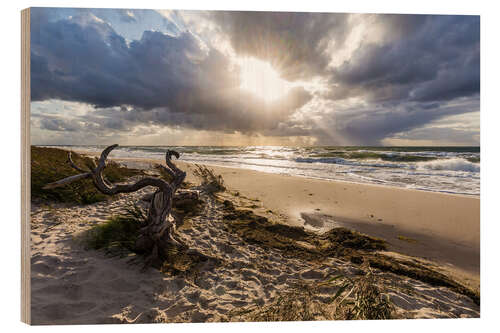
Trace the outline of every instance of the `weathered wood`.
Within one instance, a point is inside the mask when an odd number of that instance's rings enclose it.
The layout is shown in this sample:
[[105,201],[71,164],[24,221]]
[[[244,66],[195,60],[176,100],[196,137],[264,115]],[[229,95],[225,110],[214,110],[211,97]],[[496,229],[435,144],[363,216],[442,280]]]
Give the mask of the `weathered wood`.
[[[93,169],[86,171],[76,165],[71,158],[71,151],[68,156],[68,161],[72,167],[82,173],[45,185],[44,189],[53,188],[71,183],[82,179],[91,177],[96,188],[102,193],[108,195],[112,195],[120,193],[128,193],[137,191],[147,186],[152,186],[158,189],[148,198],[150,203],[145,226],[140,230],[140,234],[136,243],[136,249],[141,252],[148,254],[148,262],[152,264],[160,263],[168,244],[173,244],[177,246],[183,246],[174,236],[175,228],[174,217],[171,215],[172,203],[175,193],[186,177],[186,173],[178,168],[171,160],[172,155],[179,159],[179,153],[171,150],[167,150],[165,159],[167,167],[162,166],[163,170],[172,177],[172,181],[169,183],[159,178],[147,177],[141,179],[131,184],[112,184],[104,179],[102,172],[106,166],[106,161],[110,152],[119,145],[115,144],[110,146],[103,150],[97,163]],[[184,191],[179,193],[178,199],[183,200],[198,198],[200,194],[195,191]]]
[[88,172],[84,173],[71,176],[65,178],[52,183],[47,184],[42,188],[45,189],[51,189],[66,185],[73,182],[83,179],[87,178],[92,177],[92,173],[91,172]]
[[[179,202],[190,201],[199,200],[200,195],[200,191],[198,190],[184,189],[180,189],[175,193],[173,201],[175,202]],[[151,201],[153,197],[154,193],[148,193],[143,196],[140,200],[146,202],[151,202]]]

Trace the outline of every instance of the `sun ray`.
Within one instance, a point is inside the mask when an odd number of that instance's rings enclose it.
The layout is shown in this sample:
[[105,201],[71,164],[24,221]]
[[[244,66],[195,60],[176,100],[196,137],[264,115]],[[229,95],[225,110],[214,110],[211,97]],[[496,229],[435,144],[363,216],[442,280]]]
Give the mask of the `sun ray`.
[[268,63],[258,59],[249,57],[242,58],[236,59],[237,64],[240,66],[241,82],[240,89],[244,90],[251,93],[257,97],[262,99],[267,102],[271,102],[284,96],[294,85],[288,81],[282,79],[277,71]]

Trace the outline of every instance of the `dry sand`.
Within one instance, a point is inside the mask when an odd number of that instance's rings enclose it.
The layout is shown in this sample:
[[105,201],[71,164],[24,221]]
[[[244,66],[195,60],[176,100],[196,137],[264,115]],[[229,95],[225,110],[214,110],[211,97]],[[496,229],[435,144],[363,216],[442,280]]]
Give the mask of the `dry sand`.
[[[221,210],[216,200],[209,200],[205,213],[195,218],[178,232],[179,237],[192,248],[220,260],[224,265],[206,265],[200,269],[199,277],[193,279],[161,273],[153,268],[143,272],[133,255],[123,258],[111,257],[100,251],[86,250],[80,242],[82,233],[120,211],[126,202],[138,200],[148,189],[140,192],[120,195],[117,200],[84,206],[63,207],[55,205],[51,207],[32,205],[32,324],[58,324],[132,322],[196,322],[238,320],[233,312],[249,306],[268,304],[282,291],[301,281],[318,282],[339,273],[349,276],[356,276],[360,269],[348,262],[334,258],[319,264],[290,258],[275,250],[264,249],[249,244],[223,227]],[[361,231],[384,236],[395,251],[413,255],[428,253],[427,259],[449,263],[452,271],[459,270],[472,286],[479,282],[479,227],[479,200],[474,198],[364,185],[306,179],[227,168],[213,168],[221,174],[230,190],[227,194],[238,201],[239,205],[254,209],[257,213],[292,224],[306,224],[307,228],[320,230],[336,223],[349,223]],[[479,317],[479,308],[469,298],[442,287],[435,287],[419,281],[379,272],[378,277],[403,318]],[[326,301],[338,290],[330,287],[317,297]],[[415,241],[396,239],[397,235],[409,237]],[[179,163],[180,167],[192,171],[192,166]]]

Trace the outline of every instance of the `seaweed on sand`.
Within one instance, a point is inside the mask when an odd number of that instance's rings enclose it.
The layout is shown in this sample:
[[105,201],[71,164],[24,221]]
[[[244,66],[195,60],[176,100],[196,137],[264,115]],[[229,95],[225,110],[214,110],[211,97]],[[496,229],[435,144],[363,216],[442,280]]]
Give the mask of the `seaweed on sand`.
[[265,217],[254,214],[251,210],[244,210],[236,209],[231,201],[225,200],[223,204],[225,212],[223,219],[229,229],[250,243],[258,244],[265,247],[270,247],[284,250],[284,254],[311,260],[321,260],[328,256],[346,256],[357,255],[357,251],[363,251],[368,252],[386,249],[385,241],[371,237],[343,228],[336,228],[322,235],[313,234],[306,231],[303,228],[276,223],[271,222]]
[[371,267],[398,275],[412,278],[436,286],[447,287],[456,292],[470,297],[476,304],[480,305],[480,296],[478,292],[464,286],[443,274],[423,265],[405,260],[394,258],[379,252],[388,249],[385,241],[344,228],[335,228],[321,235],[309,233],[302,228],[273,223],[263,216],[259,216],[248,210],[236,209],[231,201],[226,200],[222,203],[225,214],[223,218],[228,229],[237,234],[246,241],[264,247],[274,248],[283,251],[283,255],[314,261],[321,261],[328,257],[334,257],[343,258],[359,265],[366,263]]

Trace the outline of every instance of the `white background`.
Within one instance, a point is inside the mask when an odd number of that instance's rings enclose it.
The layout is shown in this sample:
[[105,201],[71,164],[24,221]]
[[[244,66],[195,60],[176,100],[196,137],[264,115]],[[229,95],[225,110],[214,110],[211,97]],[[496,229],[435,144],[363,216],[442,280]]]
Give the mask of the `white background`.
[[[416,1],[387,0],[305,1],[288,0],[284,1],[256,0],[245,1],[223,0],[200,1],[188,0],[154,1],[149,0],[51,1],[27,1],[22,0],[6,4],[2,2],[0,38],[1,67],[0,76],[1,91],[0,118],[1,173],[0,226],[0,328],[6,332],[13,330],[45,332],[65,332],[69,329],[75,332],[98,331],[157,331],[196,332],[203,331],[232,332],[274,331],[279,330],[296,331],[393,332],[432,332],[439,331],[468,332],[493,331],[500,322],[499,287],[500,282],[499,257],[500,229],[498,188],[499,184],[500,124],[498,115],[500,90],[498,83],[499,72],[500,14],[495,1],[422,0]],[[20,67],[20,10],[30,6],[69,7],[148,8],[157,9],[266,10],[376,13],[481,14],[481,196],[481,319],[439,320],[407,320],[348,322],[322,322],[211,324],[122,325],[30,327],[20,322]]]

